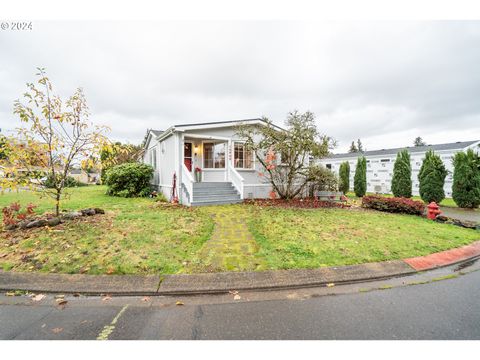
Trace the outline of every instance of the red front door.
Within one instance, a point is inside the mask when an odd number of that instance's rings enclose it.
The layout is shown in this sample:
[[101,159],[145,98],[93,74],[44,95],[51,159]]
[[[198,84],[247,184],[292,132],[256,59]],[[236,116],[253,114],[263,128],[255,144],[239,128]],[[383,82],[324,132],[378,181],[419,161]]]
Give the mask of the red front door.
[[191,173],[192,170],[192,166],[193,162],[192,155],[192,143],[189,142],[185,142],[184,145],[184,163],[187,168]]

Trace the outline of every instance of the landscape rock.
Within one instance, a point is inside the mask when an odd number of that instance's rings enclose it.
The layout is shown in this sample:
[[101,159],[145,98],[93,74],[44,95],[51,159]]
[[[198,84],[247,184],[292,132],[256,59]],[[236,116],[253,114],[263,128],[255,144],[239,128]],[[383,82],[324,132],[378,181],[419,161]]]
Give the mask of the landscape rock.
[[29,223],[33,220],[24,220],[20,222],[17,225],[19,229],[25,229],[27,227],[28,223]]
[[48,224],[47,220],[43,219],[38,219],[40,220],[35,220],[30,222],[26,225],[26,229],[27,228],[41,227],[44,226]]
[[77,218],[82,216],[83,214],[81,212],[75,211],[73,212],[69,212],[63,215],[62,217],[67,220],[73,220]]
[[51,226],[52,227],[60,224],[61,222],[61,221],[60,217],[53,217],[55,218],[48,219],[48,226]]
[[95,215],[96,212],[95,209],[91,208],[86,208],[88,209],[83,209],[79,211],[81,212],[83,216],[90,216]]
[[9,225],[5,225],[4,228],[6,230],[14,230],[19,226],[16,224],[11,224]]

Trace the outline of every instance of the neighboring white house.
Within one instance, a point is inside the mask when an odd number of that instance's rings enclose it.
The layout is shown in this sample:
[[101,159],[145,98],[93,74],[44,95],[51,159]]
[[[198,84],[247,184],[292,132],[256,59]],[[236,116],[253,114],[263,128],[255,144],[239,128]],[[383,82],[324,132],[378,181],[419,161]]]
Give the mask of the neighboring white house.
[[426,151],[430,149],[440,156],[446,168],[449,172],[445,180],[445,184],[444,188],[446,197],[452,197],[453,168],[452,159],[455,153],[461,151],[465,151],[470,148],[477,152],[480,152],[480,140],[469,141],[423,146],[399,148],[366,151],[362,154],[354,153],[335,154],[320,160],[320,163],[330,169],[338,175],[339,169],[342,162],[348,161],[350,165],[350,189],[353,190],[353,182],[357,159],[361,155],[365,156],[367,163],[367,192],[376,193],[391,193],[391,182],[393,174],[393,166],[398,152],[405,149],[409,151],[411,157],[412,177],[412,189],[413,195],[419,195],[419,187],[418,174]]
[[[147,136],[145,147],[144,162],[153,166],[154,170],[152,185],[170,200],[172,195],[174,173],[176,177],[176,195],[181,203],[187,205],[199,205],[229,203],[239,202],[246,198],[267,198],[272,187],[259,174],[261,167],[253,153],[245,148],[244,139],[239,138],[236,132],[236,128],[240,123],[255,126],[265,126],[265,121],[261,119],[244,120],[191,124],[175,125],[164,131],[150,130]],[[201,182],[196,182],[195,168],[201,169]]]

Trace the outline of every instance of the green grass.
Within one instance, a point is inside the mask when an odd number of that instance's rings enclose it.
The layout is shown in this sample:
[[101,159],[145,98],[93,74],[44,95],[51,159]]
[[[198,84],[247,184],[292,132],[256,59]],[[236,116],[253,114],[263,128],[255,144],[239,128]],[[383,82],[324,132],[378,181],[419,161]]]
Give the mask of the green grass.
[[267,208],[260,209],[251,207],[254,211],[249,224],[251,230],[260,246],[260,253],[267,263],[268,269],[311,268],[356,264],[406,258],[424,255],[468,244],[480,239],[480,233],[452,225],[440,224],[417,216],[393,214],[371,211],[348,209],[320,209],[310,210]]
[[[458,207],[452,198],[445,198],[440,204],[441,206],[452,207]],[[355,194],[354,192],[348,192],[347,195],[348,198],[354,200],[359,200],[359,199]],[[388,197],[393,197],[393,195],[391,194],[381,194],[367,193],[367,195],[378,195]],[[412,196],[412,199],[415,200],[422,201],[421,197],[419,196]]]
[[[0,269],[16,271],[33,271],[63,273],[112,274],[128,274],[177,273],[199,271],[203,269],[252,270],[311,268],[346,265],[397,259],[423,255],[464,245],[480,239],[480,233],[452,225],[436,223],[417,216],[391,214],[357,209],[299,209],[263,208],[251,205],[236,205],[201,208],[172,207],[147,198],[135,198],[129,199],[107,196],[103,185],[70,189],[71,196],[61,204],[63,209],[76,210],[89,207],[99,207],[106,210],[106,214],[83,218],[54,227],[0,233]],[[0,208],[18,200],[23,205],[32,202],[38,205],[37,213],[52,212],[55,206],[51,199],[38,197],[35,193],[25,192],[0,194]],[[214,233],[214,222],[218,224]]]
[[[106,210],[106,215],[98,215],[67,223],[55,228],[44,228],[27,231],[19,235],[15,232],[4,232],[0,234],[0,255],[7,254],[0,258],[0,267],[5,270],[100,274],[105,273],[117,274],[154,273],[178,273],[183,267],[184,262],[191,258],[210,236],[213,230],[213,223],[209,216],[193,209],[179,207],[171,208],[147,198],[132,198],[128,199],[104,195],[106,189],[102,186],[89,186],[71,190],[71,197],[62,204],[63,209],[80,209],[90,207],[99,207]],[[30,202],[38,204],[37,212],[53,211],[53,202],[46,198],[41,199],[30,191],[0,195],[0,208],[16,200],[24,205]],[[15,238],[21,239],[15,244]]]

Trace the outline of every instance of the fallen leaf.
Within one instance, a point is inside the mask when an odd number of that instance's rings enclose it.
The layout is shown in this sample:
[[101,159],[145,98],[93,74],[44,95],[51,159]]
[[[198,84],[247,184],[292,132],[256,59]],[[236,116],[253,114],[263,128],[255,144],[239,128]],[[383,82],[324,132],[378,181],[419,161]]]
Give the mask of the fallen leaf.
[[62,299],[66,296],[63,294],[57,294],[53,297],[56,299]]
[[54,333],[59,333],[64,330],[62,329],[64,328],[55,328],[50,330]]
[[102,297],[102,301],[108,301],[112,299],[111,297],[107,295],[107,297],[106,295],[103,299]]
[[238,294],[238,291],[234,290],[230,290],[229,293],[230,294],[234,295]]
[[13,292],[6,292],[6,296],[15,296],[15,293]]
[[235,295],[233,299],[236,300],[240,300],[241,298],[241,296],[237,294],[238,295]]
[[33,301],[40,301],[45,298],[45,295],[43,294],[39,294],[33,297],[32,298]]
[[176,305],[180,306],[185,304],[181,301],[176,301]]
[[142,298],[141,301],[147,302],[150,301],[150,297],[146,296]]
[[333,283],[329,283],[325,285],[328,287],[332,287],[336,285]]
[[66,305],[66,304],[68,301],[64,299],[56,299],[57,305],[63,306],[61,305]]
[[109,275],[114,273],[115,271],[115,269],[113,268],[108,268],[106,272],[106,274],[110,274]]

